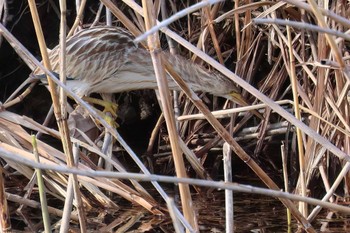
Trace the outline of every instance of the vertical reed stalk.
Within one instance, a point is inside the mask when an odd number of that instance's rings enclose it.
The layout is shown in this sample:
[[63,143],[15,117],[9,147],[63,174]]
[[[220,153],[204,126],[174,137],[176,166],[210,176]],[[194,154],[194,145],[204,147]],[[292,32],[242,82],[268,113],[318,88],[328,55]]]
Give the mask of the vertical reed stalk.
[[183,227],[182,226],[180,222],[176,216],[175,209],[176,207],[173,198],[170,198],[166,200],[166,202],[169,212],[170,216],[172,220],[175,232],[176,233],[184,233]]
[[[231,190],[226,189],[225,192],[225,202],[226,222],[226,233],[230,233],[234,232],[234,222],[233,195],[233,191]],[[229,144],[225,142],[223,146],[223,153],[224,173],[224,179],[226,183],[231,183],[232,181],[232,151]]]
[[[41,169],[35,169],[36,171],[37,182],[39,191],[39,194],[41,207],[45,233],[51,233],[51,227],[49,214],[48,209],[46,196],[45,187],[43,179],[43,175]],[[35,157],[36,162],[40,163],[38,151],[37,147],[37,143],[35,135],[32,135],[32,139],[33,153]]]
[[[282,164],[283,172],[284,184],[285,192],[289,193],[288,182],[289,184],[288,175],[287,158],[286,152],[285,149],[284,143],[282,143],[281,148]],[[288,207],[287,210],[287,222],[288,226],[291,226],[291,213]]]
[[[171,98],[169,93],[169,89],[164,69],[162,64],[161,53],[158,52],[161,50],[158,33],[154,33],[153,35],[148,37],[148,46],[151,54],[160,95],[162,107],[169,135],[173,156],[176,172],[178,177],[183,178],[187,177],[183,159],[182,154],[178,140],[178,135],[175,123],[175,119],[171,102]],[[179,184],[180,196],[184,215],[187,220],[194,229],[198,232],[198,225],[195,214],[193,209],[191,193],[188,184]],[[151,29],[156,23],[154,12],[152,10],[153,5],[152,1],[142,0],[145,19],[146,29],[147,30]]]
[[[295,61],[293,53],[292,40],[291,35],[290,28],[288,25],[287,27],[288,42],[289,50],[290,73],[290,75],[294,104],[295,117],[299,120],[301,120],[301,116],[300,111],[298,98],[297,81],[296,73],[295,68]],[[296,130],[297,134],[298,150],[300,171],[299,175],[299,179],[301,183],[301,195],[305,197],[307,196],[307,189],[305,179],[305,159],[303,145],[302,135],[302,131],[297,126]],[[308,203],[302,202],[299,203],[299,208],[305,218],[308,215],[307,204]]]
[[5,191],[5,187],[3,173],[3,169],[1,166],[0,171],[0,232],[11,232],[12,227],[11,226],[10,217],[7,200]]
[[[68,125],[65,116],[62,114],[59,101],[57,94],[56,87],[55,83],[50,79],[52,78],[47,77],[51,96],[54,108],[54,112],[57,122],[60,134],[61,134],[61,138],[64,151],[67,157],[67,162],[68,166],[73,167],[74,165],[71,144],[69,133]],[[48,70],[51,70],[51,67],[46,44],[44,38],[40,21],[39,17],[35,3],[35,0],[28,0],[29,7],[31,12],[35,30],[36,32],[39,45],[44,65]],[[81,198],[76,174],[74,177],[74,186],[75,194],[77,199],[78,207],[78,211],[80,220],[80,224],[82,231],[85,231],[85,222],[84,217],[85,215],[81,203]]]

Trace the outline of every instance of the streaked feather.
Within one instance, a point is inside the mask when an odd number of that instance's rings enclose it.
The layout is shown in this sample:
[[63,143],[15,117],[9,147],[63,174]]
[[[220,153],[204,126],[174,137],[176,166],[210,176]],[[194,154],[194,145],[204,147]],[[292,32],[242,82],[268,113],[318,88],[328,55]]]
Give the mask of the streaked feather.
[[[143,48],[138,47],[133,41],[133,36],[123,29],[112,27],[94,27],[96,28],[86,29],[79,32],[67,40],[67,50],[66,54],[67,66],[67,77],[74,81],[67,81],[67,85],[77,94],[83,96],[94,92],[99,93],[114,93],[133,90],[144,89],[156,89],[157,85],[152,62],[149,52]],[[234,83],[230,80],[217,72],[210,72],[195,64],[179,56],[175,56],[164,51],[164,55],[174,67],[174,68],[194,91],[202,91],[211,93],[218,96],[225,96],[238,90]],[[59,69],[59,47],[57,46],[49,53],[53,71],[58,73]],[[168,77],[170,89],[179,89],[172,79]],[[36,70],[34,74],[40,75],[42,71]]]

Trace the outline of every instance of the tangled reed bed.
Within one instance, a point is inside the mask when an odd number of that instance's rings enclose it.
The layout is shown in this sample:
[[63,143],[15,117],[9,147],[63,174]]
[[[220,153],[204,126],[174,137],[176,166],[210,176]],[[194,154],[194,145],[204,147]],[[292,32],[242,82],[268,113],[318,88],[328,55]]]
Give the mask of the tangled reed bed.
[[[221,165],[213,166],[221,159],[223,140],[271,190],[270,195],[279,198],[306,231],[314,232],[311,222],[317,218],[322,204],[305,197],[315,197],[325,202],[336,203],[349,195],[349,106],[347,95],[349,90],[348,47],[350,21],[346,17],[349,7],[347,2],[335,1],[317,6],[315,2],[281,1],[239,2],[192,1],[142,2],[143,9],[135,2],[126,0],[117,4],[104,0],[97,4],[86,5],[85,0],[76,8],[62,0],[59,5],[44,1],[35,6],[34,1],[29,1],[29,8],[6,0],[0,4],[1,34],[1,57],[4,67],[1,71],[2,110],[0,114],[0,153],[4,176],[2,182],[2,214],[6,217],[2,228],[10,231],[14,216],[21,215],[23,207],[16,209],[20,205],[38,208],[38,202],[47,207],[47,215],[58,222],[62,232],[79,222],[81,231],[92,229],[128,229],[120,227],[120,221],[104,222],[94,225],[91,216],[101,208],[113,214],[122,199],[141,207],[152,214],[163,216],[174,213],[173,224],[181,222],[192,232],[198,229],[195,211],[191,205],[191,194],[210,192],[187,184],[180,184],[180,199],[173,212],[166,192],[158,181],[174,182],[169,178],[162,178],[150,175],[157,174],[197,177],[204,181],[195,184],[208,186],[205,180],[223,180],[223,171]],[[21,82],[31,73],[23,67],[24,63],[32,70],[38,65],[25,48],[20,45],[10,32],[23,40],[17,28],[26,27],[28,39],[37,38],[42,47],[44,39],[27,23],[33,18],[35,28],[40,28],[40,21],[49,35],[47,40],[53,45],[58,43],[58,30],[67,27],[68,37],[83,27],[111,24],[124,27],[136,37],[153,27],[155,19],[171,19],[170,15],[175,15],[174,21],[167,23],[168,28],[161,28],[160,40],[163,47],[179,54],[209,69],[214,69],[232,79],[242,88],[242,93],[252,104],[252,108],[260,109],[264,121],[246,112],[232,113],[233,103],[204,93],[200,95],[206,106],[183,86],[184,93],[173,93],[176,109],[180,109],[175,122],[164,107],[171,104],[168,99],[161,98],[164,114],[160,114],[156,99],[149,91],[117,95],[120,106],[120,128],[116,131],[80,100],[74,99],[81,105],[75,106],[74,101],[63,99],[63,105],[53,98],[53,107],[56,119],[45,119],[50,102],[49,97],[40,86]],[[25,217],[28,229],[35,231],[52,226],[49,217],[38,220],[34,217]],[[4,38],[13,45],[23,61],[16,69],[5,64],[15,58]],[[162,59],[156,54],[158,44],[151,41],[142,43],[149,48],[155,61]],[[285,191],[301,195],[296,197],[273,194],[273,190],[280,190],[283,179]],[[180,78],[164,60],[166,69],[175,79]],[[17,98],[28,85],[34,90]],[[254,189],[237,189],[218,184],[237,191],[258,192]],[[140,183],[142,179],[151,180],[156,192],[148,184]],[[10,16],[20,14],[23,20],[13,21]],[[132,173],[141,171],[147,176],[139,177]],[[177,210],[181,205],[184,216]],[[196,3],[199,9],[189,8]],[[148,133],[140,132],[141,125]],[[329,205],[333,210],[342,207]],[[55,87],[50,94],[55,98]],[[68,111],[68,122],[63,116]],[[211,113],[220,117],[218,122]],[[295,204],[289,200],[303,201]],[[160,93],[168,92],[160,87]],[[102,2],[110,11],[106,12]],[[229,203],[226,211],[233,206]],[[349,213],[344,207],[341,211]],[[182,153],[186,159],[182,162]],[[233,225],[226,225],[227,230]]]

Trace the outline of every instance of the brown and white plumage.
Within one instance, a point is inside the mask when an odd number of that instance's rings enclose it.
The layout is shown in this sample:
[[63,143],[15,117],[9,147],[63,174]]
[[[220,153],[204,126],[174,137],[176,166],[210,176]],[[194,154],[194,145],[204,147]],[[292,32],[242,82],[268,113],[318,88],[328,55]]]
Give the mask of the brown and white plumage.
[[[156,89],[157,85],[152,62],[149,52],[143,48],[138,47],[133,41],[133,37],[126,31],[120,28],[110,27],[94,27],[96,28],[86,29],[79,32],[67,40],[67,51],[66,49],[67,68],[66,72],[68,77],[67,85],[72,91],[81,96],[88,95],[93,92],[100,93],[114,93],[133,90],[146,89]],[[230,94],[239,92],[234,82],[216,72],[210,72],[195,64],[181,57],[164,52],[164,55],[174,67],[174,68],[193,90],[207,92],[219,96],[227,97]],[[53,72],[59,73],[59,49],[57,45],[50,53],[50,58]],[[179,88],[169,76],[169,88],[179,90]],[[37,70],[33,73],[40,76],[41,70]]]
[[[92,93],[109,94],[134,90],[149,89],[157,89],[157,84],[152,61],[150,54],[146,49],[139,47],[133,40],[133,36],[121,28],[104,26],[81,30],[67,40],[66,49],[66,61],[67,87],[81,97],[86,96]],[[176,71],[190,87],[194,91],[198,91],[207,92],[217,96],[221,96],[231,100],[243,106],[250,105],[241,95],[234,82],[226,77],[215,71],[210,72],[198,65],[179,56],[175,56],[169,53],[165,52],[163,54]],[[59,73],[59,49],[57,45],[49,54],[53,72]],[[169,88],[175,90],[181,90],[169,75],[168,80]],[[36,69],[33,74],[40,76],[43,74],[40,69]],[[262,119],[264,118],[255,110],[251,110],[255,115]]]

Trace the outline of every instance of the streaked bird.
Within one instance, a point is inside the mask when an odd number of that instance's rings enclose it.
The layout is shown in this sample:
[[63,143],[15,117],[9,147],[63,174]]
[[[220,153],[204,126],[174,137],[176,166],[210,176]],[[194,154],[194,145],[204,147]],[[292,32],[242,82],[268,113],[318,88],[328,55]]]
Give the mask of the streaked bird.
[[[104,26],[81,30],[71,37],[67,39],[66,50],[66,59],[67,87],[80,96],[87,96],[92,93],[116,93],[134,90],[149,89],[157,89],[157,84],[151,57],[148,51],[134,43],[133,36],[122,28]],[[200,91],[227,98],[232,100],[241,105],[245,106],[249,104],[241,96],[239,90],[233,81],[215,71],[209,71],[194,63],[189,61],[182,57],[163,52],[163,54],[176,71],[191,88],[194,91]],[[59,73],[59,46],[56,46],[49,54],[53,72]],[[169,88],[175,90],[181,90],[171,77],[168,77]],[[44,73],[39,69],[35,69],[34,74],[40,76]]]

